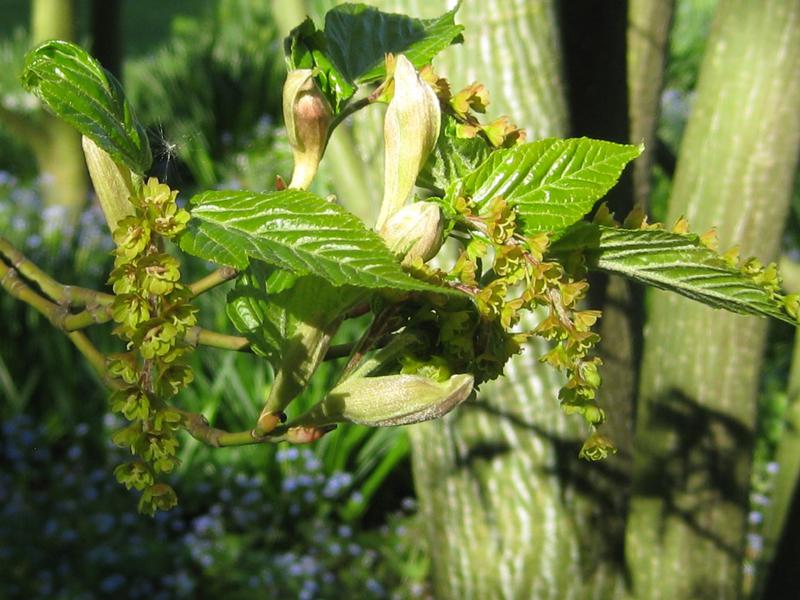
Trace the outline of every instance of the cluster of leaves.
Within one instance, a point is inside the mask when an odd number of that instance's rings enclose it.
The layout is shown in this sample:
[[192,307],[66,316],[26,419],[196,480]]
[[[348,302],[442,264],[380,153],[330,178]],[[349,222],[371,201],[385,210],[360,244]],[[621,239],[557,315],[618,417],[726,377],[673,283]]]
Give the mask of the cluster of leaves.
[[182,415],[165,402],[193,380],[192,371],[185,362],[185,354],[190,348],[184,340],[187,330],[196,324],[196,309],[190,305],[191,293],[180,282],[179,261],[164,251],[164,239],[172,238],[185,229],[190,214],[176,205],[176,191],[152,178],[130,199],[136,213],[120,221],[113,235],[116,244],[114,268],[109,279],[115,293],[112,311],[116,334],[127,342],[127,353],[113,355],[109,361],[109,372],[123,383],[111,396],[111,409],[121,414],[132,423],[114,434],[113,441],[138,456],[137,460],[119,466],[115,471],[118,482],[141,491],[140,511],[149,514],[170,508],[178,501],[170,485],[155,482],[158,475],[171,472],[177,465],[176,451],[179,444],[175,434],[182,421]]

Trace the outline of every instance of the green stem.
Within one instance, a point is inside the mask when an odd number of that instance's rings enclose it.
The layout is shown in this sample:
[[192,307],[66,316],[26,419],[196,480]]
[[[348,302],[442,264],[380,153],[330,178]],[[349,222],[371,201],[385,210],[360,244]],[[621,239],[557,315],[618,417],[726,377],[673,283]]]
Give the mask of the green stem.
[[73,40],[75,36],[75,0],[33,0],[31,7],[31,34],[33,45],[50,39]]
[[70,318],[81,315],[66,315],[66,309],[54,304],[33,291],[19,276],[16,270],[0,260],[0,284],[13,297],[28,304],[48,319],[55,327],[64,331],[67,336],[93,367],[106,385],[112,388],[116,388],[118,384],[108,374],[106,367],[104,355],[95,347],[84,333],[76,331],[71,331],[64,325],[70,322]]
[[56,281],[27,258],[5,238],[0,235],[0,253],[16,271],[26,279],[37,284],[44,294],[57,303],[68,306],[110,306],[113,302],[113,295],[81,287],[65,285]]
[[106,367],[106,358],[91,342],[83,332],[74,331],[65,333],[67,336],[95,370],[105,385],[111,389],[120,389],[122,386],[118,380],[110,376]]
[[360,110],[375,101],[374,94],[370,94],[369,96],[364,97],[349,104],[337,115],[332,120],[328,130],[328,136],[329,138],[337,126],[349,116]]
[[188,287],[193,296],[198,296],[234,278],[238,275],[238,271],[234,268],[225,266],[220,268],[206,276],[192,283]]
[[[281,442],[286,441],[292,442],[296,436],[294,432],[300,428],[284,425],[278,427],[266,434],[261,434],[254,429],[235,432],[231,432],[211,426],[206,418],[202,414],[179,410],[184,419],[183,425],[187,432],[194,438],[203,443],[216,448]],[[320,434],[330,431],[332,427],[319,427]]]
[[56,304],[40,295],[29,286],[25,282],[19,275],[18,271],[0,260],[0,281],[11,296],[31,306],[47,318],[54,327],[68,333],[94,324],[106,322],[111,318],[110,307],[97,305],[75,314],[68,313],[68,307]]
[[193,327],[187,333],[185,338],[186,342],[193,346],[202,345],[228,350],[243,352],[253,352],[250,342],[246,337],[230,335],[209,330],[199,327]]
[[65,315],[61,320],[59,328],[67,332],[73,332],[97,324],[105,323],[111,320],[111,311],[110,307],[97,307],[95,308],[87,309],[78,313]]
[[[253,353],[253,349],[250,342],[246,337],[226,334],[209,330],[199,327],[194,327],[188,331],[185,338],[186,342],[193,346],[202,345],[227,350],[249,353]],[[348,356],[353,349],[354,344],[350,343],[346,343],[331,346],[326,353],[324,361],[334,360]]]

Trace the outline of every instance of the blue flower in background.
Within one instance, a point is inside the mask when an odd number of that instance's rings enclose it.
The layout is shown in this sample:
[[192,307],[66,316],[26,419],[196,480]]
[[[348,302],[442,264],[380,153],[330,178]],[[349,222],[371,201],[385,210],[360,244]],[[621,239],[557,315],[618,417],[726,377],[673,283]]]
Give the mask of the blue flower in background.
[[125,585],[126,581],[125,576],[118,574],[113,574],[106,577],[101,581],[100,586],[101,591],[108,593],[112,593],[118,591]]

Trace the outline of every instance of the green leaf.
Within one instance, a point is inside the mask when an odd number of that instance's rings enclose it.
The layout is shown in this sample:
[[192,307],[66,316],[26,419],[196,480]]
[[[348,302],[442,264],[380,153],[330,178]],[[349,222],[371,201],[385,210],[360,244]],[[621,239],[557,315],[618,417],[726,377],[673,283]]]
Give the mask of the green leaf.
[[431,152],[417,179],[417,185],[438,192],[444,192],[454,180],[465,178],[482,164],[494,150],[484,138],[479,135],[472,138],[460,138],[457,134],[457,121],[452,116],[445,113],[442,117],[441,131],[436,144]]
[[717,253],[703,245],[697,235],[672,233],[664,230],[636,230],[607,227],[589,223],[580,223],[549,248],[551,253],[562,256],[585,249],[589,266],[610,273],[622,275],[640,283],[675,292],[712,307],[739,313],[774,317],[796,325],[795,320],[785,313],[780,302],[772,297],[768,290],[760,286],[729,264]]
[[329,202],[309,192],[291,189],[278,192],[260,193],[245,191],[208,191],[195,196],[191,202],[192,219],[189,230],[181,236],[180,245],[183,250],[198,257],[242,269],[254,258],[300,275],[316,275],[337,286],[349,285],[357,287],[459,293],[449,288],[438,287],[413,278],[404,272],[398,262],[375,232],[366,228],[360,220],[335,203]]
[[290,32],[284,43],[284,47],[289,69],[307,68],[315,70],[315,79],[337,113],[354,93],[358,84],[376,81],[385,77],[385,53],[402,53],[418,68],[430,62],[433,57],[451,44],[460,42],[463,26],[455,24],[454,19],[457,7],[436,19],[420,20],[400,14],[383,12],[366,4],[343,4],[332,9],[326,14],[324,31],[318,30],[310,18]]
[[284,309],[273,301],[273,296],[290,289],[298,279],[295,275],[268,265],[260,261],[252,261],[250,265],[237,279],[234,288],[228,293],[226,311],[229,318],[237,330],[248,338],[254,351],[265,357],[273,364],[277,364],[281,357],[281,349],[282,341],[285,337],[286,322]]
[[332,338],[342,321],[345,312],[359,301],[368,299],[370,291],[350,286],[336,287],[314,275],[298,277],[254,260],[228,296],[228,313],[235,326],[248,337],[254,350],[263,355],[272,363],[275,374],[265,409],[274,414],[283,411],[293,399],[305,389],[312,376],[323,360]]
[[463,26],[455,24],[454,19],[458,7],[435,19],[415,19],[401,14],[387,13],[363,4],[342,4],[329,11],[325,18],[325,35],[331,60],[350,81],[362,83],[379,80],[385,76],[385,53],[402,53],[418,68],[430,62],[434,56],[452,44],[460,42]]
[[313,69],[315,73],[315,79],[320,89],[325,95],[337,113],[346,102],[354,93],[356,88],[333,64],[328,56],[328,48],[324,33],[317,30],[311,18],[307,18],[302,24],[292,30],[284,42],[284,47],[289,69]]
[[68,42],[54,40],[45,42],[28,53],[22,79],[24,87],[39,98],[55,115],[74,126],[79,132],[93,141],[116,161],[126,166],[132,171],[142,176],[152,162],[149,144],[145,131],[135,118],[118,81],[93,58],[78,46]]
[[545,139],[494,152],[478,169],[460,181],[454,182],[448,190],[446,200],[453,201],[459,196],[470,197],[480,207],[499,195],[516,207],[526,234],[538,232],[557,232],[580,220],[617,182],[625,165],[641,153],[642,147],[583,138],[567,139]]

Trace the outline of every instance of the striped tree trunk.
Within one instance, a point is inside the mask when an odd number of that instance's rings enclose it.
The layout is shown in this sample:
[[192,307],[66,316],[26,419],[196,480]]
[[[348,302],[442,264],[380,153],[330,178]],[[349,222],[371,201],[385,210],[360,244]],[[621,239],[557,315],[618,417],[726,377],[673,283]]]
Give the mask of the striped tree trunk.
[[[410,427],[415,482],[423,520],[426,524],[436,599],[556,598],[612,597],[623,581],[613,567],[602,562],[611,552],[604,545],[604,533],[609,521],[601,513],[615,503],[616,472],[602,465],[598,470],[577,460],[577,452],[586,432],[580,420],[563,416],[556,393],[562,382],[556,373],[537,362],[545,347],[535,344],[509,364],[504,379],[482,386],[478,401],[462,407],[444,419]],[[528,131],[528,139],[566,135],[568,127],[559,35],[554,1],[495,0],[488,2],[463,2],[457,20],[465,25],[464,44],[445,51],[435,62],[437,70],[448,76],[455,90],[476,80],[487,85],[492,99],[488,119],[505,114]],[[382,7],[429,19],[456,5],[442,0],[398,0],[378,3]]]
[[[627,531],[627,558],[637,599],[737,598],[740,594],[742,554],[757,386],[766,321],[719,313],[670,294],[653,293],[647,329],[636,437],[634,491]],[[795,174],[800,136],[800,0],[721,0],[701,71],[696,100],[682,144],[670,205],[670,219],[685,215],[697,231],[716,225],[723,249],[738,242],[745,257],[755,253],[763,260],[775,259]]]

